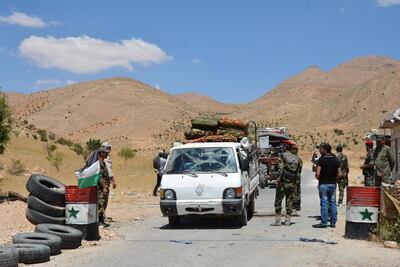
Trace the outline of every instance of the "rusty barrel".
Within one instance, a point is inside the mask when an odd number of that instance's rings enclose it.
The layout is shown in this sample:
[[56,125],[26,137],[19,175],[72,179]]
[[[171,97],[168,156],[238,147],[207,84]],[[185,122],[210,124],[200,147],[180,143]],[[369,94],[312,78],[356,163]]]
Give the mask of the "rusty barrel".
[[347,189],[346,218],[345,233],[345,237],[353,239],[368,239],[370,232],[376,227],[378,220],[379,211],[380,203],[380,187],[370,187],[352,186],[348,186]]
[[99,238],[98,218],[97,205],[97,187],[90,187],[81,189],[77,186],[66,186],[66,192],[65,196],[66,202],[66,224],[77,229],[81,230],[83,234],[83,238],[87,240],[98,240]]

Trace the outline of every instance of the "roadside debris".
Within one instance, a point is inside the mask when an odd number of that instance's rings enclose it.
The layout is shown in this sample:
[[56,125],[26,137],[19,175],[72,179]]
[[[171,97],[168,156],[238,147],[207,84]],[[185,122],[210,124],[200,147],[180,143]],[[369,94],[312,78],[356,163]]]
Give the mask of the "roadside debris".
[[334,245],[338,244],[338,242],[330,241],[325,241],[321,239],[311,238],[307,238],[301,237],[300,236],[299,241],[304,242],[311,242],[322,243],[327,244]]
[[384,247],[387,248],[398,248],[398,243],[394,241],[385,241],[384,243]]
[[178,240],[170,240],[170,242],[182,244],[184,244],[188,245],[194,243],[192,241]]

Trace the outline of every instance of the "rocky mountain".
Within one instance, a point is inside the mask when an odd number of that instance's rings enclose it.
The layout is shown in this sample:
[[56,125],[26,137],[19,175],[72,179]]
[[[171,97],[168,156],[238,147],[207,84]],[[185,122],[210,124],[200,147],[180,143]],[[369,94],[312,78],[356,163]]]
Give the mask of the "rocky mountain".
[[207,96],[191,92],[193,93],[187,93],[176,95],[176,97],[183,101],[187,104],[196,109],[205,112],[219,112],[221,113],[232,112],[240,109],[242,105],[227,104],[219,102],[208,96]]

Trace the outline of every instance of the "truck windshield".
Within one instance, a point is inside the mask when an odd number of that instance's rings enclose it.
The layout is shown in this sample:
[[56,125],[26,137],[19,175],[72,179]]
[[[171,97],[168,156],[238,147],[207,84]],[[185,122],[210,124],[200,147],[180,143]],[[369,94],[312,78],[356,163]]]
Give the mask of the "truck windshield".
[[210,147],[208,148],[185,148],[173,150],[170,156],[164,173],[168,174],[191,173],[237,173],[237,168],[236,159],[234,151],[232,148],[224,148],[218,147],[214,148]]

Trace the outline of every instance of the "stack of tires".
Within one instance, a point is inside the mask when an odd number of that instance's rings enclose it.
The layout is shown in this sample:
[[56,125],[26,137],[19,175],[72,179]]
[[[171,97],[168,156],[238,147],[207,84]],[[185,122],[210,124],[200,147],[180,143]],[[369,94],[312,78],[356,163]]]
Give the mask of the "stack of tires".
[[0,266],[5,267],[13,267],[18,266],[18,263],[33,264],[46,262],[50,260],[50,256],[60,254],[62,249],[74,249],[80,247],[82,242],[82,232],[71,227],[52,224],[40,224],[35,227],[35,233],[20,233],[13,236],[13,244],[10,246],[6,246],[0,247]]
[[33,174],[28,180],[26,187],[30,194],[28,198],[28,208],[26,214],[27,219],[34,225],[45,223],[56,224],[61,225],[65,224],[65,185],[54,179],[43,175]]

